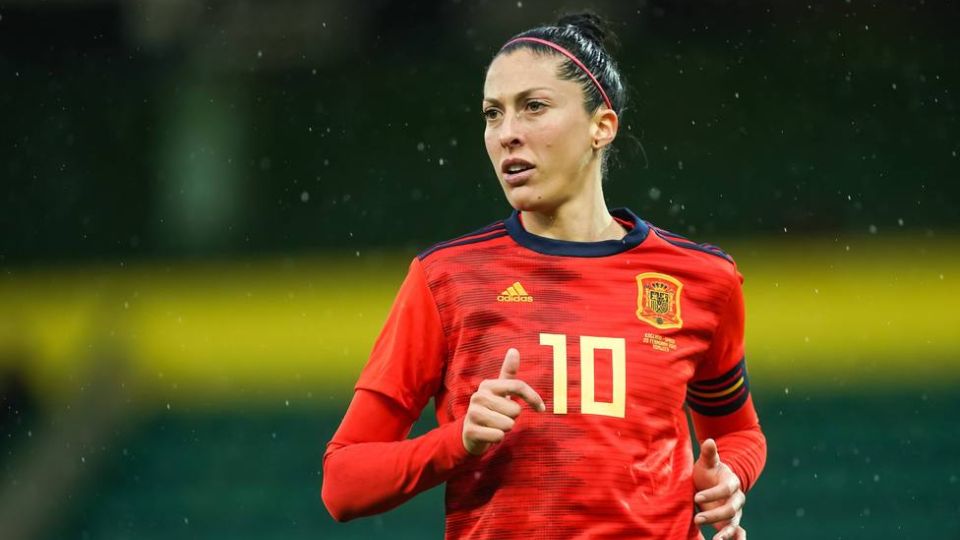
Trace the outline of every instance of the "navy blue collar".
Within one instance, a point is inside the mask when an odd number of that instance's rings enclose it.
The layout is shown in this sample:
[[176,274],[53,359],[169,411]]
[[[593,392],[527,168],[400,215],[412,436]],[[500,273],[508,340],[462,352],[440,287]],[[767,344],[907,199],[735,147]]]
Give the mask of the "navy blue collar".
[[612,255],[626,251],[642,243],[648,234],[649,228],[646,223],[626,208],[610,209],[611,216],[632,223],[632,229],[620,240],[608,240],[593,242],[580,242],[552,239],[535,235],[525,230],[521,223],[518,211],[514,211],[508,219],[504,221],[508,233],[517,243],[529,249],[545,255],[583,257],[599,257]]

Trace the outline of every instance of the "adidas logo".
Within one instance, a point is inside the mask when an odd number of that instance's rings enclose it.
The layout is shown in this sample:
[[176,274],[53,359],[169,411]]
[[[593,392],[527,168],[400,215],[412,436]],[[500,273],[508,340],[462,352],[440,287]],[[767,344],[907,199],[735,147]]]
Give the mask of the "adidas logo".
[[502,302],[533,302],[533,297],[528,294],[527,292],[519,282],[516,282],[497,296],[497,301]]

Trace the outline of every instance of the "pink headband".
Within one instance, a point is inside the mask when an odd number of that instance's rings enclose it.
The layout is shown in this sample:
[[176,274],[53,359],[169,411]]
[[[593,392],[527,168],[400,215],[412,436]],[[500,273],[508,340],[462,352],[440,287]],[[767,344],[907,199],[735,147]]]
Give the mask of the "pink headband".
[[548,46],[566,56],[588,75],[593,82],[600,93],[604,102],[608,108],[613,109],[611,102],[609,98],[598,80],[586,66],[569,51],[557,44],[547,40],[533,37],[519,37],[508,42],[501,48],[505,48],[514,43],[524,41],[533,42]]

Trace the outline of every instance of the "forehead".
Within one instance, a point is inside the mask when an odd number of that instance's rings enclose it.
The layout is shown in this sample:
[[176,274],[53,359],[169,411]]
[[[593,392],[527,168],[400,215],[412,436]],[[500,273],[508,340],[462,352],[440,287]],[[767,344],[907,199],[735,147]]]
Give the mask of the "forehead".
[[543,87],[563,91],[578,90],[578,86],[570,81],[560,80],[557,75],[562,60],[559,56],[536,54],[527,49],[520,49],[496,57],[491,64],[487,72],[484,87],[484,97],[503,99],[521,92],[530,88]]

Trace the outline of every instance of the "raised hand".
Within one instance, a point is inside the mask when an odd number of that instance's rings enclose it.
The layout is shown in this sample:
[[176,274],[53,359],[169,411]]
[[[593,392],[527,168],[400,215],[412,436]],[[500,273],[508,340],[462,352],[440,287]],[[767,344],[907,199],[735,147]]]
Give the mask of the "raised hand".
[[741,484],[739,479],[728,466],[721,462],[716,443],[713,439],[708,439],[703,442],[700,455],[694,466],[693,477],[696,493],[694,499],[701,511],[694,518],[696,525],[710,524],[719,531],[712,540],[746,540],[746,532],[739,525],[746,496],[741,489]]
[[494,444],[503,440],[508,432],[514,427],[516,419],[521,413],[521,404],[512,400],[511,396],[519,397],[539,413],[545,410],[545,405],[541,397],[525,382],[517,378],[519,367],[519,352],[511,347],[506,354],[498,378],[483,380],[477,390],[471,397],[463,427],[462,438],[464,446],[469,453],[475,455],[483,454]]

